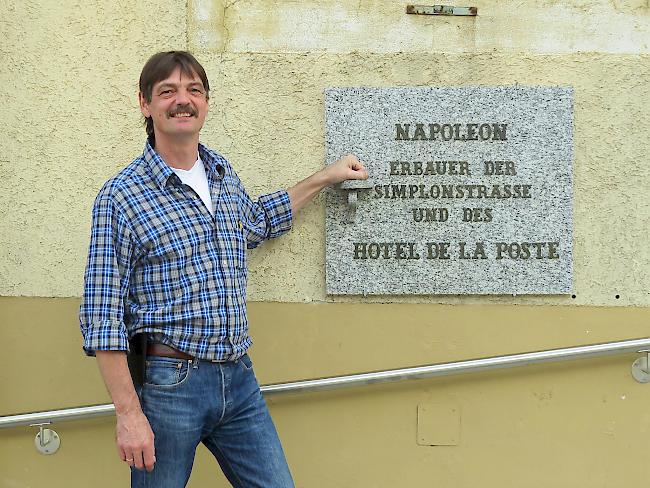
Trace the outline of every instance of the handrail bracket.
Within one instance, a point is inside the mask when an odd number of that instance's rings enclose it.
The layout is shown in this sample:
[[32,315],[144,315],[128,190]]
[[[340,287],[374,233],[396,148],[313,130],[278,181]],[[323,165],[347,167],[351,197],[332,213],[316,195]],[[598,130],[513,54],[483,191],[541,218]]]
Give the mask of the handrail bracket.
[[642,383],[646,383],[650,382],[650,349],[645,349],[637,352],[644,354],[644,356],[638,358],[633,362],[632,367],[632,375],[636,381]]
[[57,432],[53,429],[45,428],[46,425],[51,425],[51,421],[42,423],[30,424],[30,427],[38,427],[40,431],[36,434],[35,441],[35,447],[41,454],[50,455],[57,452],[60,446],[60,438]]

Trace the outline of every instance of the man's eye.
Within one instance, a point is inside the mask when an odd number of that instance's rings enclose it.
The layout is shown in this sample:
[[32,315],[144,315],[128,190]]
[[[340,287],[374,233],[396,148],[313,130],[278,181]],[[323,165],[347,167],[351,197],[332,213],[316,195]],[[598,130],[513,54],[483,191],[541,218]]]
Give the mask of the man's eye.
[[172,93],[172,90],[164,90],[160,92],[160,94],[161,96],[168,95]]
[[198,88],[194,88],[190,90],[194,93],[202,94],[204,92],[200,89]]

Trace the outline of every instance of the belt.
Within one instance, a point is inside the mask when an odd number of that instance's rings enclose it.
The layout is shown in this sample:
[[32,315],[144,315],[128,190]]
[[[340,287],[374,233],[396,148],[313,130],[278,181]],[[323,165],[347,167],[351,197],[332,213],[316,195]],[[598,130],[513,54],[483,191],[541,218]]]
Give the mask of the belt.
[[166,357],[187,360],[191,360],[195,358],[183,352],[169,346],[159,343],[154,342],[147,344],[147,356],[153,356]]

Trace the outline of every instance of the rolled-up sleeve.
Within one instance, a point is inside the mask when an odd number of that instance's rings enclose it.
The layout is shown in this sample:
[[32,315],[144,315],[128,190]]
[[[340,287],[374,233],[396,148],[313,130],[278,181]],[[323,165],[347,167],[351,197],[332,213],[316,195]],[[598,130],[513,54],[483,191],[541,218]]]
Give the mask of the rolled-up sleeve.
[[244,190],[242,199],[243,203],[242,207],[243,226],[248,248],[255,248],[266,239],[273,238],[283,235],[291,229],[292,225],[292,217],[291,204],[287,190],[280,190],[272,193],[260,196],[257,202],[253,202]]
[[93,207],[90,244],[87,264],[84,279],[84,289],[80,311],[80,326],[83,337],[83,348],[86,354],[93,355],[95,350],[117,350],[128,351],[128,335],[124,320],[124,312],[129,283],[129,269],[134,248],[127,220],[116,206],[105,186],[98,196]]

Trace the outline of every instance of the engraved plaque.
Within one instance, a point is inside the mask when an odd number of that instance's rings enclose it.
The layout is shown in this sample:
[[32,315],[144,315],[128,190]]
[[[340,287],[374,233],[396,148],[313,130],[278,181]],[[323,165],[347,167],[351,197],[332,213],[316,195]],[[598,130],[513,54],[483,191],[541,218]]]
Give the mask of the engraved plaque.
[[348,182],[327,191],[326,242],[326,277],[328,294],[560,294],[570,292],[572,281],[572,215],[573,89],[565,87],[464,87],[332,88],[325,92],[327,155],[328,165],[346,153],[355,153],[370,171],[368,182]]

